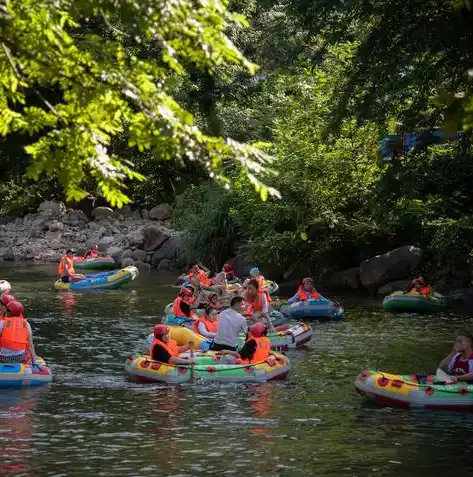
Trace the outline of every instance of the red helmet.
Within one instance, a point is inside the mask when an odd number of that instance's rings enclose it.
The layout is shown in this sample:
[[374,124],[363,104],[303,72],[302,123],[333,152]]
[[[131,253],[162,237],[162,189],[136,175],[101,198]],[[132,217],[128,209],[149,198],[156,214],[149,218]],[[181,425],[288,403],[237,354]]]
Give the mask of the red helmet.
[[262,323],[256,323],[249,328],[249,331],[253,337],[257,338],[262,337],[266,329],[265,325]]
[[223,271],[227,272],[228,273],[232,272],[233,270],[232,266],[230,264],[226,263],[223,266]]
[[154,327],[153,334],[156,336],[160,336],[165,335],[169,333],[169,329],[166,325],[162,324],[159,324]]
[[188,296],[191,296],[193,294],[192,290],[188,289],[190,288],[182,287],[180,291],[180,294]]
[[16,316],[20,316],[19,317],[23,315],[24,308],[22,304],[20,302],[16,301],[12,301],[7,304],[7,309],[12,315]]
[[0,302],[5,306],[7,306],[10,302],[15,301],[16,301],[16,299],[13,295],[7,294],[5,294],[1,297]]

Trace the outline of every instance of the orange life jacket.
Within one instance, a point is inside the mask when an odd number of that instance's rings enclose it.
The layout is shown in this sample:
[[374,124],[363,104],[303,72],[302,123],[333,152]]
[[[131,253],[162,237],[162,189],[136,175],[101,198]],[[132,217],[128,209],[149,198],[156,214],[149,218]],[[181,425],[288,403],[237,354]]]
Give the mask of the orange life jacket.
[[160,346],[164,348],[171,356],[172,357],[178,357],[179,355],[179,349],[177,345],[176,341],[175,341],[171,339],[168,343],[164,343],[163,341],[159,340],[156,338],[154,338],[153,342],[150,349],[150,354],[151,358],[153,355],[153,351],[155,346]]
[[74,261],[66,255],[61,258],[61,259],[58,266],[57,272],[61,277],[66,275],[66,271],[64,268],[63,264],[65,259],[66,263],[66,267],[69,275],[74,274],[75,274],[74,265]]
[[427,287],[423,287],[420,289],[420,293],[423,295],[428,296],[431,294],[431,290],[432,291],[430,286],[425,286]]
[[178,296],[174,299],[172,309],[173,314],[179,316],[183,316],[183,313],[180,307],[181,303],[183,302],[190,305],[191,301],[185,299],[179,296]]
[[198,318],[193,324],[194,331],[199,334],[200,333],[199,328],[199,323],[204,323],[205,327],[208,332],[212,332],[216,333],[217,332],[218,324],[216,321],[213,322],[204,317],[202,318]]
[[251,315],[255,312],[259,312],[263,310],[263,302],[262,297],[263,293],[267,293],[266,292],[258,290],[256,297],[250,297],[250,296],[247,290],[246,290],[244,295],[244,299],[248,306],[247,307],[245,313],[247,316]]
[[3,321],[3,328],[0,337],[0,347],[8,348],[8,349],[16,351],[24,351],[26,352],[28,345],[29,332],[27,320],[22,317],[6,317]]
[[[210,287],[212,284],[212,280],[208,278],[207,274],[204,270],[200,270],[197,274],[197,279],[202,285],[206,287]],[[195,275],[194,272],[190,272],[189,275],[189,279],[192,280]]]
[[96,258],[98,257],[98,253],[94,250],[90,249],[85,253],[83,258],[85,259],[90,258]]
[[250,339],[256,342],[256,349],[254,354],[251,359],[239,360],[240,364],[249,363],[247,364],[257,363],[263,361],[269,357],[271,349],[271,344],[269,339],[265,336],[257,338],[252,338]]
[[[301,301],[305,301],[309,299],[307,292],[301,284],[298,289],[298,294],[300,302]],[[312,300],[313,299],[318,299],[320,298],[320,294],[313,288],[310,292]]]

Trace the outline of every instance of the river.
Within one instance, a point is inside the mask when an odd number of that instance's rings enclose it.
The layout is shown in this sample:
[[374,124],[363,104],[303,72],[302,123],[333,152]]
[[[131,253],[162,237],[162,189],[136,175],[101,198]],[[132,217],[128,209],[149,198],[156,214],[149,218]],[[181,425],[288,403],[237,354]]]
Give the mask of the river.
[[473,415],[459,413],[397,410],[377,407],[362,400],[354,391],[353,380],[364,367],[407,373],[435,370],[438,361],[450,351],[456,329],[472,325],[470,317],[450,314],[431,316],[397,316],[383,313],[379,302],[346,303],[346,321],[315,324],[313,341],[308,348],[289,352],[295,369],[287,381],[261,385],[193,385],[174,387],[128,383],[124,375],[124,361],[155,324],[176,291],[169,286],[170,279],[146,272],[121,290],[79,294],[53,291],[54,271],[52,266],[23,266],[0,267],[1,278],[10,280],[15,295],[23,302],[33,328],[37,352],[49,362],[54,374],[54,384],[42,388],[0,392],[0,476],[141,476],[192,477],[196,476],[301,477],[318,476],[439,477],[471,475],[473,440]]

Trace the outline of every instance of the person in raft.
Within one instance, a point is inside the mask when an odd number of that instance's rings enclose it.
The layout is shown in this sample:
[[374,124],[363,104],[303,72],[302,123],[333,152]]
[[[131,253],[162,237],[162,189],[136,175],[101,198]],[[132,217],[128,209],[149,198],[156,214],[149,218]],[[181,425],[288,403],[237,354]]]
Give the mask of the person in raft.
[[86,259],[93,259],[98,257],[98,253],[99,247],[97,244],[93,244],[88,251],[84,254],[83,258]]
[[245,343],[239,352],[228,350],[223,350],[216,353],[222,355],[230,355],[237,358],[237,364],[252,364],[261,362],[265,360],[270,356],[271,346],[270,340],[267,337],[267,329],[263,323],[256,323],[249,328],[246,342]]
[[193,325],[194,331],[199,334],[206,338],[211,339],[215,338],[217,332],[218,326],[218,311],[209,306],[205,310],[205,315],[196,319]]
[[216,351],[227,350],[236,351],[236,347],[238,340],[238,336],[240,332],[245,333],[247,332],[247,321],[242,315],[244,301],[242,297],[233,297],[230,303],[230,307],[221,312],[218,317],[218,325],[216,334],[213,342],[211,345],[210,350]]
[[150,355],[152,360],[174,365],[187,364],[192,364],[192,360],[185,358],[180,358],[179,354],[192,348],[192,342],[186,345],[178,346],[175,341],[171,337],[169,328],[163,324],[157,324],[153,331],[154,339],[150,349]]
[[15,301],[16,301],[16,298],[12,295],[5,293],[4,293],[0,299],[0,320],[7,316],[7,306],[10,302]]
[[0,320],[0,363],[24,363],[28,361],[28,355],[33,363],[35,363],[36,357],[31,327],[23,315],[24,309],[23,305],[17,301],[10,301],[7,306],[7,315],[4,319]]
[[244,283],[243,286],[246,288],[251,280],[255,280],[258,282],[260,290],[261,288],[262,290],[265,284],[265,280],[264,275],[263,275],[258,267],[252,267],[249,272],[250,278],[247,278]]
[[432,289],[430,285],[428,283],[423,276],[422,276],[413,280],[408,290],[408,292],[412,293],[413,292],[418,293],[425,296],[430,296],[432,293]]
[[189,317],[195,317],[195,313],[193,311],[196,307],[195,303],[194,290],[190,287],[182,287],[177,297],[173,300],[172,310],[173,314],[177,316]]
[[261,290],[258,282],[256,279],[252,279],[248,284],[244,294],[244,298],[246,305],[245,315],[249,317],[254,321],[261,319],[266,322],[267,327],[272,332],[276,331],[271,321],[269,314],[269,307],[270,299],[268,294],[265,290]]
[[237,281],[239,279],[238,278],[235,273],[232,266],[230,264],[226,263],[223,265],[222,272],[225,273],[225,279],[229,282]]
[[204,267],[200,262],[193,265],[190,270],[189,275],[189,279],[193,287],[197,289],[203,288],[215,291],[219,296],[225,293],[226,287],[225,278],[223,273],[218,274],[217,276],[212,279],[209,278],[210,272],[209,268]]
[[463,331],[457,334],[453,349],[453,351],[440,363],[438,367],[452,376],[450,380],[453,384],[459,381],[464,381],[469,383],[473,382],[473,335],[466,331]]
[[295,295],[288,300],[288,305],[292,304],[297,302],[304,301],[311,299],[315,299],[317,300],[321,298],[321,295],[317,291],[314,286],[314,280],[310,277],[305,277],[302,281]]
[[68,249],[66,253],[60,260],[57,271],[60,277],[62,282],[67,283],[72,282],[76,282],[85,279],[85,276],[81,274],[76,274],[74,267],[74,257],[75,251],[72,249]]

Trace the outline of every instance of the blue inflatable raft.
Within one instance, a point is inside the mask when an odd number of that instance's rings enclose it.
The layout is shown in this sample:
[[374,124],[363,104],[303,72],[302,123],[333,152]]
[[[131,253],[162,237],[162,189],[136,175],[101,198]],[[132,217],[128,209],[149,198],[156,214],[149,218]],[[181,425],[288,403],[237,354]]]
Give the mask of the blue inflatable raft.
[[343,307],[339,304],[322,297],[319,299],[313,299],[297,302],[290,305],[283,305],[279,308],[282,314],[289,318],[298,320],[305,319],[332,319],[339,320],[343,319],[344,313]]
[[52,382],[52,373],[42,358],[37,357],[36,362],[33,366],[31,363],[16,363],[8,364],[0,363],[0,388],[18,388],[26,386],[38,386]]
[[55,281],[54,287],[59,290],[84,291],[102,289],[115,289],[120,287],[136,278],[139,273],[137,268],[133,266],[129,266],[122,269],[115,271],[104,272],[99,274],[87,275],[85,279],[77,282],[65,283],[60,280]]

